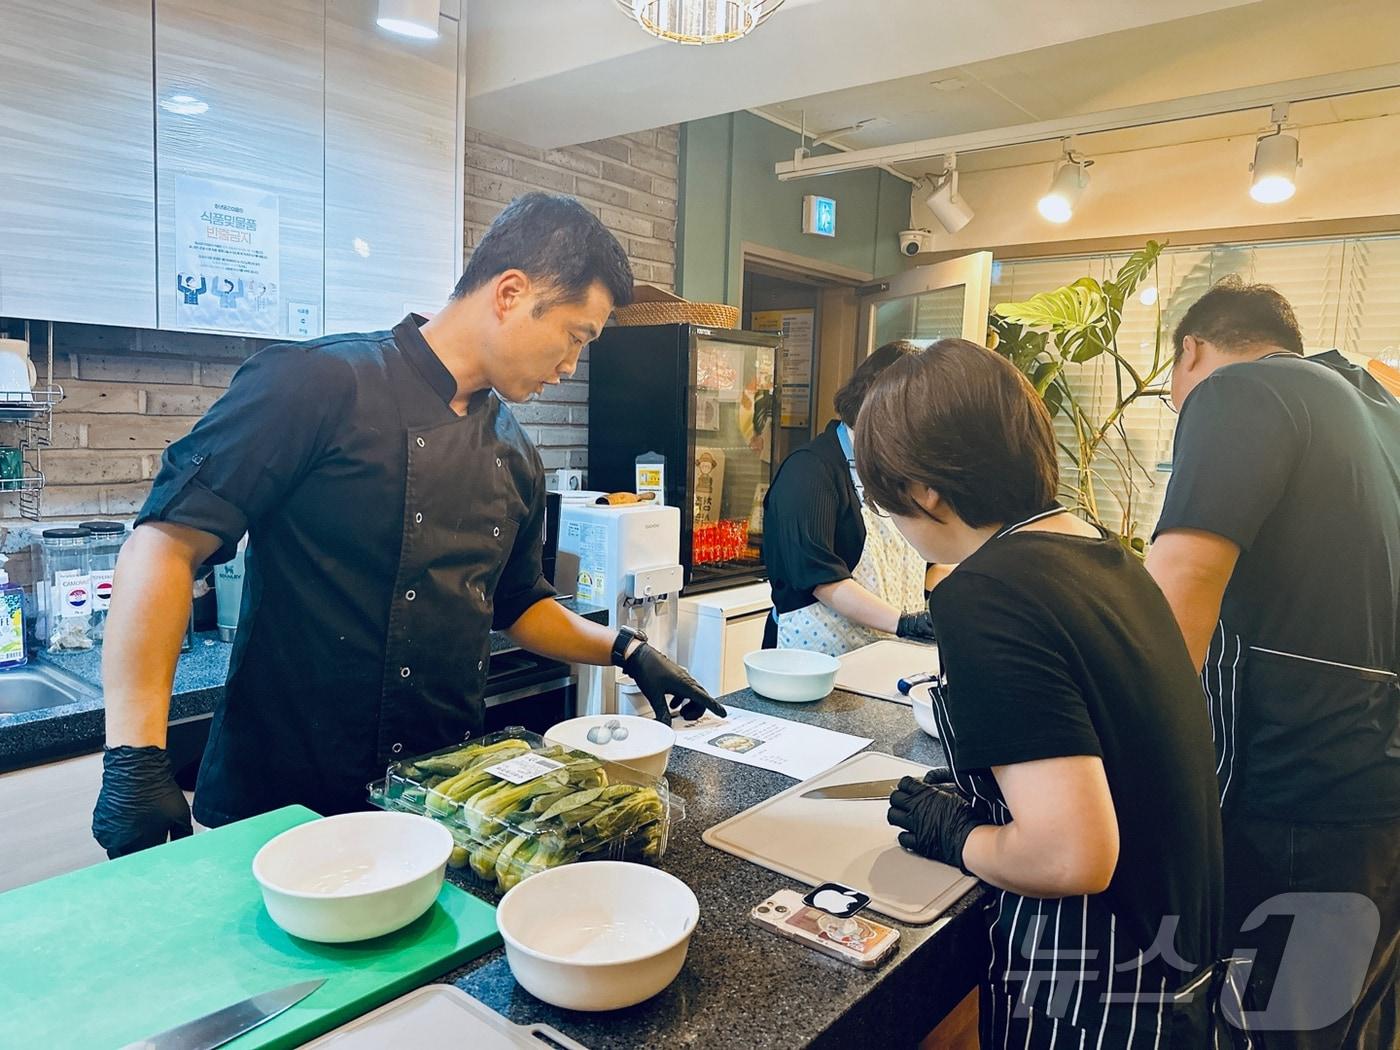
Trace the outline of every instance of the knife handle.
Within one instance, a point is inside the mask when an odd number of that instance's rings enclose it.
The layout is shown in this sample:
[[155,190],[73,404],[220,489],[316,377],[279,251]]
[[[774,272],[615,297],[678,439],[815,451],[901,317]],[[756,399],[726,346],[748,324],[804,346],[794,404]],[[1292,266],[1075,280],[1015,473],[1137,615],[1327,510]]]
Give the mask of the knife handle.
[[913,675],[907,678],[900,678],[897,683],[898,691],[903,695],[908,695],[914,687],[935,681],[939,674],[931,671]]

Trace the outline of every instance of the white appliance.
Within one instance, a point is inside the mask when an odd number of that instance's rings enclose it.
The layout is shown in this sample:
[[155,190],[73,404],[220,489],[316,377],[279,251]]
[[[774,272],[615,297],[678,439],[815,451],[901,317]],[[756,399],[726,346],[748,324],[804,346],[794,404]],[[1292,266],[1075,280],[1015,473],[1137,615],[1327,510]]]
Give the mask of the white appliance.
[[[558,549],[562,565],[566,554],[577,559],[576,599],[608,610],[608,627],[632,626],[646,633],[652,645],[674,658],[676,654],[677,602],[685,578],[679,561],[680,539],[680,513],[678,508],[646,505],[607,506],[565,503],[561,509]],[[579,682],[578,715],[631,714],[651,717],[651,706],[633,682],[614,667],[581,666],[577,669]]]
[[743,656],[762,648],[765,625],[773,607],[770,584],[766,581],[682,598],[679,604],[678,660],[715,697],[748,687]]

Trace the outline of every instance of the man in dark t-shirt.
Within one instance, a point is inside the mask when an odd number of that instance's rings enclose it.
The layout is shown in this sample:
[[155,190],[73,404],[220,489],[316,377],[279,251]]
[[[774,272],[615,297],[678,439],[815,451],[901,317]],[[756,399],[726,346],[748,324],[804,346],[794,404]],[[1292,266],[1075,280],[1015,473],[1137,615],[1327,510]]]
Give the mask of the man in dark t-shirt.
[[[1182,412],[1176,434],[1172,477],[1147,565],[1171,603],[1205,686],[1213,722],[1225,830],[1228,930],[1258,927],[1238,943],[1257,951],[1245,1006],[1267,1046],[1395,1046],[1400,945],[1400,714],[1400,405],[1371,377],[1334,351],[1306,358],[1293,310],[1276,291],[1233,278],[1219,284],[1189,310],[1176,330],[1172,397]],[[1381,920],[1373,951],[1363,930],[1346,947],[1307,945],[1307,908],[1333,908],[1346,892],[1370,899]],[[1288,922],[1249,923],[1254,910],[1288,892],[1318,895],[1289,905],[1299,968],[1283,963]],[[1361,989],[1353,996],[1340,987],[1353,969]],[[1332,985],[1339,995],[1306,992]]]

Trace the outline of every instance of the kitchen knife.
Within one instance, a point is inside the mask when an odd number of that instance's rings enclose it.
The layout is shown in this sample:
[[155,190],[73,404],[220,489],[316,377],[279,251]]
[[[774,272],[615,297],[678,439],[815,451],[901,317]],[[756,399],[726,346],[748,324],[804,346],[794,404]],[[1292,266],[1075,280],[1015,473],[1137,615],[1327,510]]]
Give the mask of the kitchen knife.
[[251,997],[139,1041],[128,1044],[121,1050],[213,1050],[282,1013],[308,996],[324,983],[324,978],[301,982]]
[[801,797],[807,799],[830,800],[887,800],[900,783],[899,779],[892,779],[829,785],[804,792]]

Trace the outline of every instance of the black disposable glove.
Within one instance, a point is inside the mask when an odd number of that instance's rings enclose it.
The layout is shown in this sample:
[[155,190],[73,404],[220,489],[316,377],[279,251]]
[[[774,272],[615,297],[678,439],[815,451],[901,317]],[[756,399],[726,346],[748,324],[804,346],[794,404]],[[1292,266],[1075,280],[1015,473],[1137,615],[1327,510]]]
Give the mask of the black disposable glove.
[[895,636],[925,642],[936,642],[933,624],[930,613],[926,610],[918,612],[900,614]]
[[104,752],[102,787],[94,810],[92,828],[94,837],[113,859],[192,834],[191,812],[184,796],[174,779],[167,752],[162,748],[121,746]]
[[679,713],[687,722],[699,719],[707,709],[724,718],[727,713],[690,674],[660,651],[646,643],[640,643],[622,662],[622,670],[633,679],[650,702],[657,719],[668,726],[673,716]]
[[954,784],[949,769],[935,769],[926,774],[922,781],[909,777],[903,777],[891,797],[887,820],[891,825],[903,829],[898,837],[899,844],[906,850],[959,868],[965,874],[971,874],[962,863],[964,844],[973,829],[989,822],[975,815],[972,806]]

